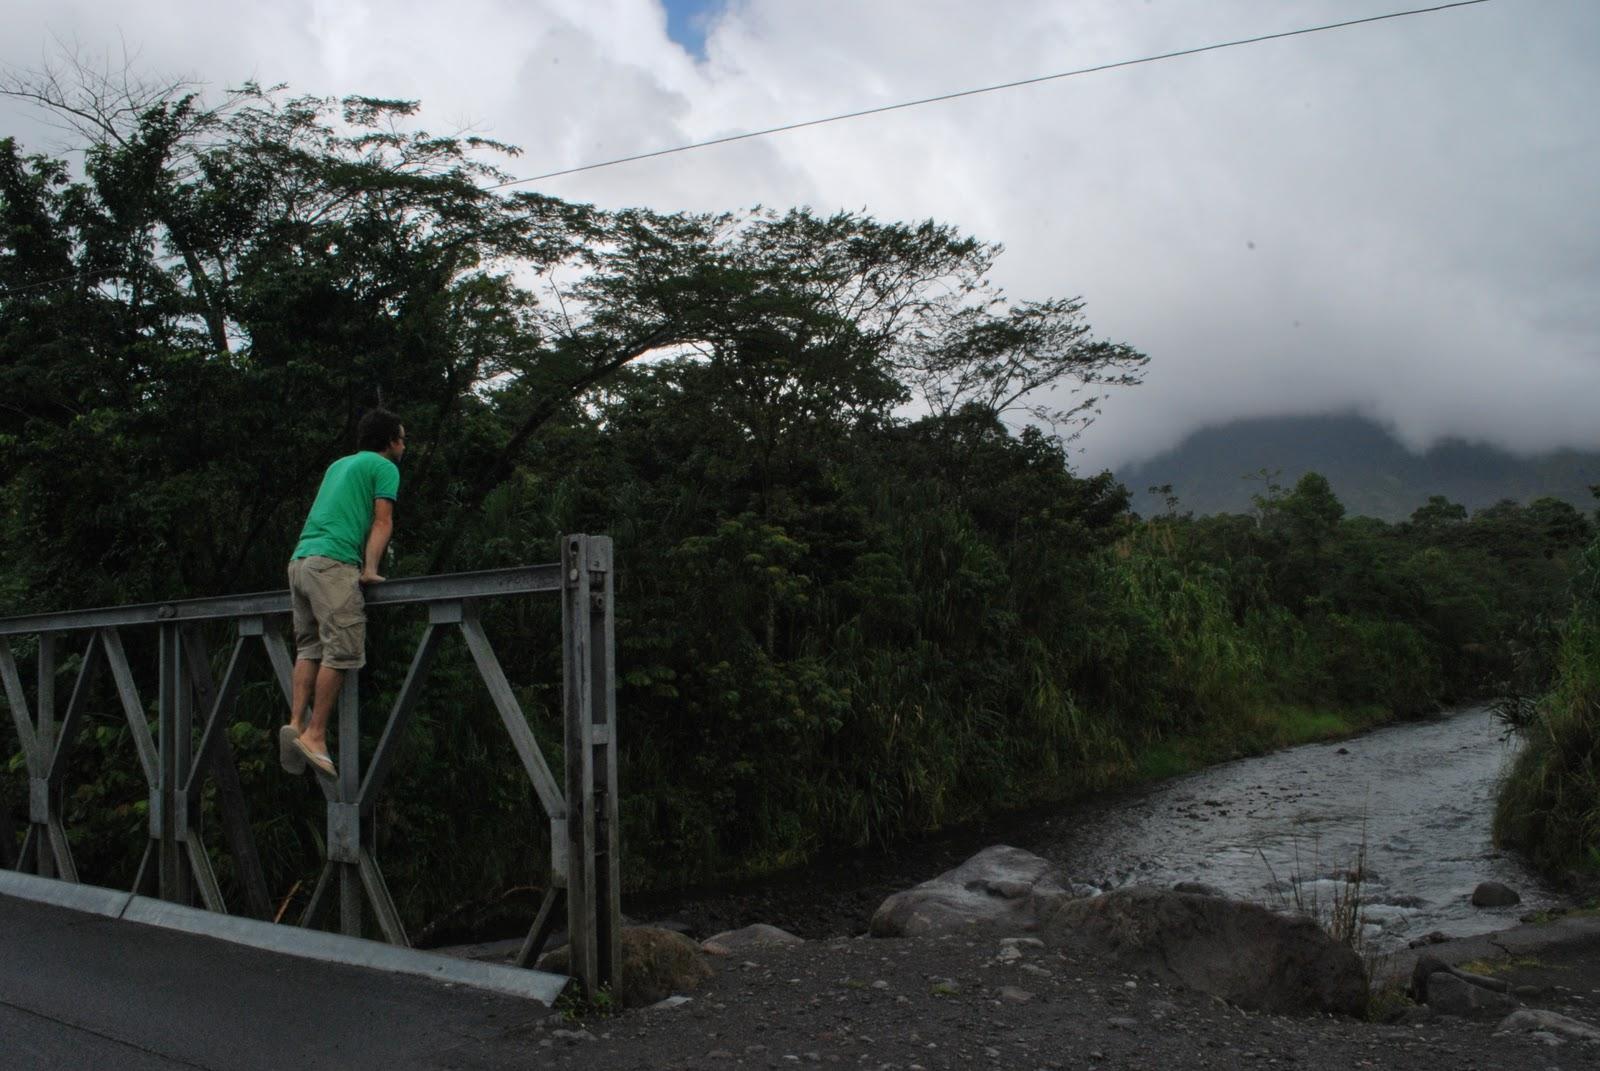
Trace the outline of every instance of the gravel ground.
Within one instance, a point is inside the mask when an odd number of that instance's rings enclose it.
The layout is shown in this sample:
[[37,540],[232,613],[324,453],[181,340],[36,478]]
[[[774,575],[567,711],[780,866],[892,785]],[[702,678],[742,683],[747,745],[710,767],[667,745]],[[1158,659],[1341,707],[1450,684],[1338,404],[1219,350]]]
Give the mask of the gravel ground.
[[[1600,1068],[1600,1045],[1531,1034],[1500,1033],[1498,1023],[1446,1018],[1390,1025],[1327,1017],[1292,1018],[1239,1011],[1201,993],[1165,987],[1100,960],[1065,959],[1051,950],[1023,946],[1009,952],[999,940],[834,938],[795,946],[748,949],[714,960],[717,976],[682,1004],[573,1021],[553,1014],[528,1031],[527,1042],[549,1066],[610,1069],[773,1068],[821,1065],[907,1071],[942,1068],[1270,1068],[1528,1069]],[[1528,1002],[1593,1022],[1600,1009],[1600,944],[1551,948],[1517,966],[1516,983],[1543,986],[1543,997]]]

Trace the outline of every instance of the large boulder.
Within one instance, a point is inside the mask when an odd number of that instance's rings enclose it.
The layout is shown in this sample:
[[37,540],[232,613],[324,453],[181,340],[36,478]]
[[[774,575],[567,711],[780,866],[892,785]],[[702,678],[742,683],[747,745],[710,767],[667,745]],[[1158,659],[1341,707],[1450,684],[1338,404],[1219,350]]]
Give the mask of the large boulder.
[[804,944],[804,939],[780,928],[766,924],[756,923],[739,929],[721,932],[704,941],[701,946],[705,951],[715,955],[728,955],[737,950],[766,945],[785,945]]
[[[653,927],[624,927],[621,932],[621,982],[615,995],[623,1007],[641,1007],[655,1004],[674,994],[694,988],[713,975],[698,944],[684,934]],[[555,973],[569,973],[569,948],[563,947],[540,957],[538,967]]]
[[1521,897],[1516,891],[1501,883],[1492,881],[1484,881],[1477,886],[1471,896],[1471,903],[1478,907],[1498,907],[1513,906],[1521,903]]
[[1413,999],[1420,1004],[1434,1004],[1429,994],[1430,978],[1440,974],[1449,974],[1466,983],[1501,994],[1507,993],[1511,986],[1503,979],[1467,972],[1432,955],[1422,955],[1413,966],[1410,990]]
[[874,937],[918,936],[952,932],[1010,935],[1032,932],[1072,895],[1052,863],[1029,852],[1011,846],[999,845],[984,849],[953,870],[887,898],[872,916],[870,930]]
[[1427,983],[1427,1005],[1439,1014],[1473,1018],[1502,1018],[1517,1007],[1517,1002],[1508,993],[1478,985],[1453,972],[1440,971],[1430,976]]
[[1063,904],[1045,923],[1041,935],[1047,943],[1064,950],[1109,955],[1131,969],[1148,971],[1158,979],[1217,996],[1242,1008],[1288,1014],[1331,1013],[1361,1015],[1367,1004],[1368,986],[1361,958],[1348,946],[1335,941],[1309,918],[1281,914],[1247,902],[1137,886]]

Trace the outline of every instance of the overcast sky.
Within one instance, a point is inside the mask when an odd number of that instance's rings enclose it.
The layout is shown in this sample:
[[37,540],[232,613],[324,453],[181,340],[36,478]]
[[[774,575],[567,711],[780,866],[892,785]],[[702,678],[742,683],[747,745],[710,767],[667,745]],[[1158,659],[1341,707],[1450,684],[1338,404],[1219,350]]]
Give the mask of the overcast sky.
[[[1600,446],[1600,9],[1596,0],[1495,0],[1479,5],[1077,77],[549,180],[533,189],[608,206],[719,210],[756,205],[862,209],[882,218],[936,218],[1008,247],[996,277],[1016,297],[1082,296],[1097,334],[1134,345],[1152,357],[1145,385],[1112,398],[1081,442],[1080,467],[1113,466],[1169,447],[1194,428],[1239,416],[1358,410],[1391,425],[1415,449],[1452,434],[1523,450]],[[190,75],[219,87],[253,78],[305,93],[419,98],[431,130],[466,126],[525,149],[508,169],[523,176],[788,122],[1207,44],[1422,6],[1419,0],[662,0],[275,0],[6,0],[0,8],[0,66],[36,67],[69,41],[91,55],[128,51],[149,76]],[[43,150],[55,145],[28,113],[0,100],[0,130]]]

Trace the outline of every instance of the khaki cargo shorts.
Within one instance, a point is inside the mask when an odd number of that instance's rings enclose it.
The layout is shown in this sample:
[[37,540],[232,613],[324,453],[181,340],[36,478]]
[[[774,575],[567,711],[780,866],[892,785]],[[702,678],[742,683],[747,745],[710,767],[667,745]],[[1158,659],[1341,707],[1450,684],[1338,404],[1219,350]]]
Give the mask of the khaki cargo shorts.
[[321,556],[310,556],[290,561],[288,571],[297,658],[322,662],[327,668],[345,670],[358,669],[364,665],[365,613],[357,566]]

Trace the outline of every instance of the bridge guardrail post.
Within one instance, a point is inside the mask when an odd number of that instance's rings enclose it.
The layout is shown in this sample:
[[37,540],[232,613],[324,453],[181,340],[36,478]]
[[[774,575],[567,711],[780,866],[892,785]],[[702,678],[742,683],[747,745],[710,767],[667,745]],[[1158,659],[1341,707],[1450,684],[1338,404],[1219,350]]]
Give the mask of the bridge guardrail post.
[[620,981],[620,866],[617,821],[612,541],[604,536],[568,535],[562,541],[565,741],[568,929],[571,952],[570,970],[589,996]]
[[[55,750],[56,737],[55,716],[56,636],[41,634],[38,638],[36,707],[36,731],[37,749],[42,765],[47,766]],[[49,846],[48,819],[59,812],[58,804],[61,794],[38,782],[43,776],[42,769],[38,777],[30,780],[30,819],[37,835],[36,873],[42,877],[57,877],[55,862]]]
[[[345,672],[339,699],[338,764],[337,804],[330,800],[327,807],[349,813],[354,827],[350,841],[338,855],[340,919],[341,931],[348,936],[361,937],[363,924],[362,889],[359,866],[362,817],[356,804],[360,786],[359,669]],[[328,844],[330,859],[335,858],[333,844]]]
[[187,862],[183,855],[190,817],[184,787],[187,780],[192,744],[192,689],[185,671],[183,645],[179,624],[169,622],[161,625],[159,632],[158,752],[159,785],[156,792],[159,803],[158,823],[159,851],[158,888],[160,899],[188,906],[192,900],[192,887]]

